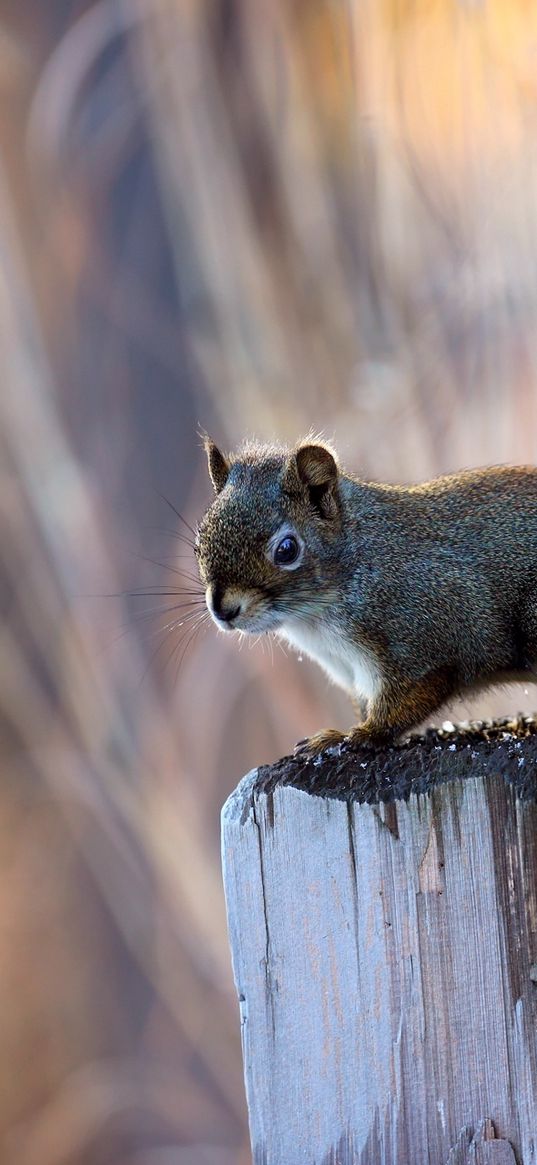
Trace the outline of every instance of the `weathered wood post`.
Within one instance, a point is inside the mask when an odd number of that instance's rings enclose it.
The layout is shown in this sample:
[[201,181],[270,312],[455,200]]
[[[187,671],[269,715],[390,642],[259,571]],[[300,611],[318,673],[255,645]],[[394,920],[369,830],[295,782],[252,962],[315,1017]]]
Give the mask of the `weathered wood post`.
[[537,725],[521,720],[429,734],[398,749],[359,755],[340,750],[320,763],[293,758],[247,776],[223,809],[223,864],[233,965],[240,1006],[245,1076],[255,1165],[503,1165],[537,1165]]

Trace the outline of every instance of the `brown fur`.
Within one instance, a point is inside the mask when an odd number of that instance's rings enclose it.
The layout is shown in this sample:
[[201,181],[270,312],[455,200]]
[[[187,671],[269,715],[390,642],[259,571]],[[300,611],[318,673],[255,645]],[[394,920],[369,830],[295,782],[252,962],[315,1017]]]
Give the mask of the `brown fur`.
[[[364,483],[340,471],[334,452],[324,443],[305,441],[293,449],[250,444],[228,459],[208,440],[205,446],[216,496],[200,525],[197,552],[210,610],[224,629],[280,633],[311,655],[352,696],[367,696],[368,716],[349,733],[352,744],[397,736],[424,720],[455,694],[515,678],[527,681],[534,676],[537,663],[537,469],[497,467],[444,477],[422,485],[406,487]],[[273,558],[283,535],[299,543],[299,562],[279,566]],[[330,730],[314,736],[307,746],[314,752],[341,740],[343,734]]]

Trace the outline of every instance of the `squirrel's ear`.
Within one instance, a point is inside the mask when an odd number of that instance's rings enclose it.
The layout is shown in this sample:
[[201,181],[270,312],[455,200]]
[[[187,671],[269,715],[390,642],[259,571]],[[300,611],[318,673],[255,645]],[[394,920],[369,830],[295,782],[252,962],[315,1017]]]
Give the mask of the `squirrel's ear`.
[[229,474],[230,467],[228,462],[212,440],[205,436],[204,443],[205,450],[207,457],[209,473],[215,492],[218,493],[224,488]]
[[322,445],[309,444],[299,447],[295,455],[296,466],[300,482],[308,489],[310,500],[322,517],[333,518],[338,515],[338,505],[336,495],[338,476],[338,468],[335,458],[330,449]]

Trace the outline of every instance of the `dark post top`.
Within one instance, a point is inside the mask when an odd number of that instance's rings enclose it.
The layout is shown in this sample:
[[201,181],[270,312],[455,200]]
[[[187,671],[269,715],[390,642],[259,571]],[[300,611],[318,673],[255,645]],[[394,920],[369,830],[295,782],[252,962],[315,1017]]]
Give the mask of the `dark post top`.
[[291,786],[316,796],[360,803],[389,802],[408,799],[411,794],[427,794],[443,783],[498,774],[514,789],[521,801],[537,801],[537,717],[519,716],[491,721],[475,721],[454,725],[447,720],[441,728],[428,730],[422,735],[413,735],[403,744],[382,747],[361,745],[359,749],[348,747],[345,743],[326,750],[322,756],[311,758],[302,753],[286,757],[272,765],[259,766],[253,792],[271,794],[278,787]]

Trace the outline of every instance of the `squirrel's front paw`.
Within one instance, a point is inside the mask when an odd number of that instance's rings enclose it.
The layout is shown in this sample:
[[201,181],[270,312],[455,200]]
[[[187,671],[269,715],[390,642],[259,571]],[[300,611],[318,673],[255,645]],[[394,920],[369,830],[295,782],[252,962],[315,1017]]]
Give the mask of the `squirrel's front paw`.
[[358,750],[365,745],[374,748],[378,746],[393,744],[394,738],[394,734],[391,730],[375,728],[374,730],[364,724],[355,726],[345,738],[350,750]]
[[311,737],[298,742],[294,749],[295,754],[305,753],[308,756],[318,756],[328,748],[340,744],[346,739],[345,734],[335,729],[328,729],[318,732]]

